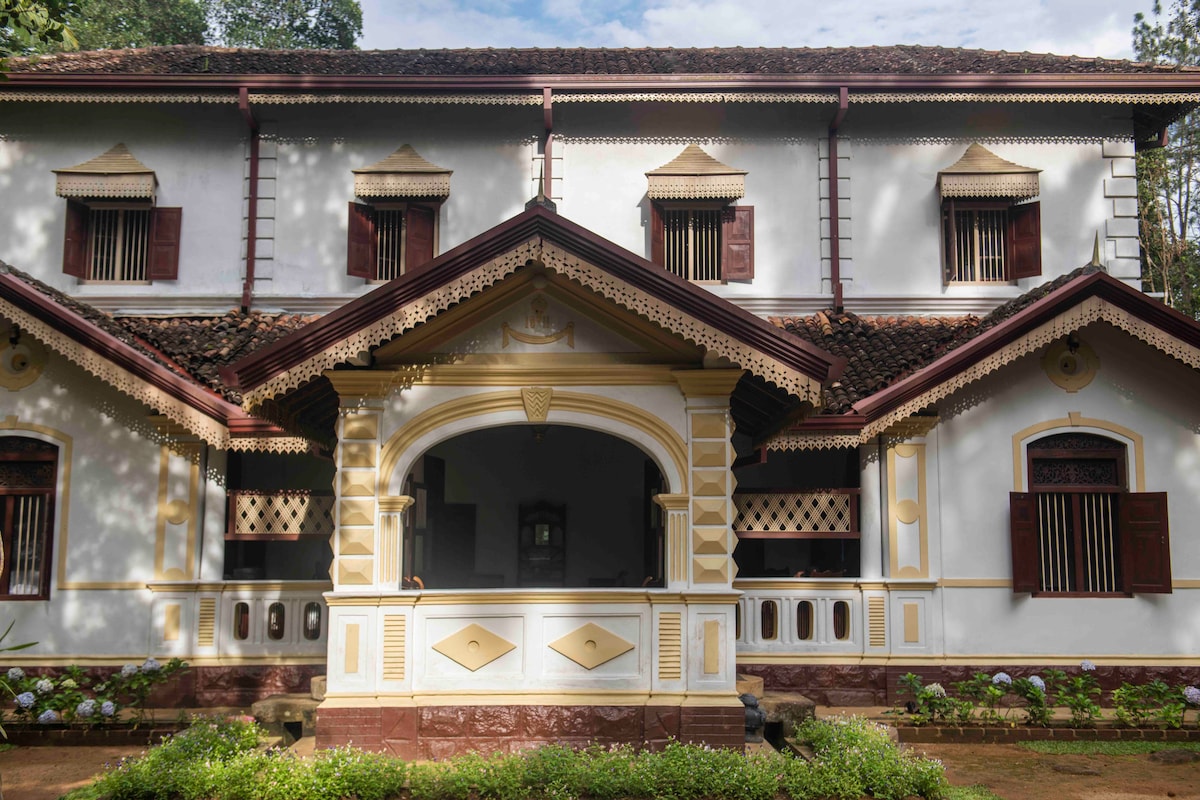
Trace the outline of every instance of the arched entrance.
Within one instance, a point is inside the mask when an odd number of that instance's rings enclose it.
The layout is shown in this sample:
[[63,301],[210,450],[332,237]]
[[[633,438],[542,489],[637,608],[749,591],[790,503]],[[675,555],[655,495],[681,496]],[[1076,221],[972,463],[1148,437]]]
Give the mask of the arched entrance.
[[485,428],[459,434],[432,446],[412,462],[403,493],[415,499],[406,511],[403,563],[406,584],[431,589],[554,587],[577,588],[662,586],[663,574],[663,517],[652,497],[663,490],[663,476],[654,461],[636,445],[608,433],[562,424],[519,424]]

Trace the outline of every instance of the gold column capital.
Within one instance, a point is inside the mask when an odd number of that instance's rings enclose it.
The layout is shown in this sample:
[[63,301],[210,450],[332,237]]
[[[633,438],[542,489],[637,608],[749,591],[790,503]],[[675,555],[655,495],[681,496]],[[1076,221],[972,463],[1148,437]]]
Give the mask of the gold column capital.
[[409,507],[415,502],[415,498],[411,496],[402,495],[400,496],[388,496],[380,497],[378,501],[380,511],[383,513],[401,513]]
[[661,493],[653,496],[653,501],[661,508],[665,511],[680,510],[687,510],[690,499],[690,495],[686,494],[669,494]]
[[326,370],[323,374],[331,383],[344,404],[347,399],[362,398],[383,398],[400,384],[396,370],[387,370]]
[[686,398],[718,397],[727,399],[744,373],[744,369],[701,369],[699,370],[678,370],[671,372]]

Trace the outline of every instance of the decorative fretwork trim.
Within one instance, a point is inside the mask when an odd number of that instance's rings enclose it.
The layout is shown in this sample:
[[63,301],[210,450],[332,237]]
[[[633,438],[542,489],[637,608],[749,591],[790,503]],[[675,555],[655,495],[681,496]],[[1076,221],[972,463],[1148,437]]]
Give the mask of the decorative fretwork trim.
[[1200,368],[1200,350],[1186,343],[1131,313],[1117,307],[1098,297],[1089,297],[1078,305],[1064,312],[966,369],[865,426],[861,434],[863,442],[887,430],[892,424],[917,412],[1023,356],[1034,352],[1067,334],[1098,321],[1105,321],[1193,368]]
[[542,105],[543,99],[541,94],[345,94],[316,94],[250,93],[250,103],[268,105],[286,105],[330,103],[434,104],[503,105]]
[[222,103],[235,104],[238,99],[236,93],[192,93],[188,94],[136,93],[47,92],[19,91],[0,92],[0,101],[27,102],[59,102],[100,104],[105,103]]
[[230,534],[234,536],[243,535],[310,535],[331,536],[334,531],[333,518],[334,496],[297,491],[268,493],[238,491],[230,493]]
[[964,175],[943,175],[939,177],[938,185],[942,197],[989,197],[1023,199],[1040,195],[1039,175],[1035,172],[1023,174],[986,174]]
[[768,451],[802,451],[832,449],[857,448],[864,440],[856,433],[843,434],[825,433],[797,433],[791,432],[777,434],[766,441],[764,445]]
[[261,436],[259,437],[231,437],[226,445],[226,449],[237,452],[301,453],[310,451],[313,446],[311,442],[301,437],[285,436]]
[[733,525],[734,531],[775,532],[855,532],[851,510],[852,495],[845,493],[821,492],[804,492],[800,493],[734,493],[733,500],[737,514]]
[[666,329],[703,347],[715,356],[725,358],[804,400],[818,405],[820,401],[820,384],[814,380],[670,305],[635,288],[538,237],[533,237],[504,255],[490,261],[414,301],[274,377],[244,395],[242,406],[250,412],[268,399],[301,386],[334,366],[397,336],[434,317],[451,306],[499,282],[530,260],[539,260],[548,268],[577,282],[602,296]]
[[849,96],[850,103],[964,102],[1049,103],[1090,103],[1147,104],[1183,104],[1200,102],[1200,93],[1051,93],[1047,92],[1003,93],[973,92],[943,93],[890,92],[882,93],[862,93],[852,92]]
[[148,200],[154,198],[156,186],[155,174],[108,175],[79,173],[81,174],[59,174],[56,180],[56,195],[60,197],[116,198]]
[[551,102],[556,103],[635,102],[723,103],[737,102],[754,103],[838,103],[838,93],[739,92],[646,92],[628,93],[614,92],[610,93],[555,93]]

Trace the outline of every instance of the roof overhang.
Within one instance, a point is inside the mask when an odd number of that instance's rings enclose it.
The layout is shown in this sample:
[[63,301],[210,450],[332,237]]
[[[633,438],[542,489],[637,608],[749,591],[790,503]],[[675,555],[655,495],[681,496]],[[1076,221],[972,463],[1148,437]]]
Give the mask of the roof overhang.
[[365,354],[431,320],[439,314],[524,269],[543,269],[556,273],[657,326],[703,348],[710,357],[724,359],[805,402],[819,406],[822,384],[842,369],[842,360],[625,250],[536,204],[530,209],[433,260],[426,265],[356,299],[332,313],[233,365],[225,374],[243,391],[243,407],[251,412],[320,378],[326,370],[361,362]]
[[906,423],[929,409],[938,402],[1013,362],[1097,321],[1104,321],[1192,368],[1200,370],[1200,323],[1103,272],[1097,271],[1076,278],[916,372],[855,404],[850,414],[812,417],[764,442],[767,449],[784,450],[858,446],[880,435],[911,435]]
[[249,417],[236,405],[167,368],[15,276],[9,269],[0,265],[0,317],[8,320],[48,348],[120,392],[142,403],[192,435],[219,449],[283,452],[303,452],[311,449],[311,442]]

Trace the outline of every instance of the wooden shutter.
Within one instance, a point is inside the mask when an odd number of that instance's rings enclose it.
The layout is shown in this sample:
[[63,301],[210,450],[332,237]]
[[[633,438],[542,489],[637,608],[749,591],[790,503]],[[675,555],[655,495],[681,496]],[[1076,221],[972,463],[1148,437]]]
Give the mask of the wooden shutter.
[[1012,558],[1012,580],[1014,593],[1035,592],[1039,590],[1038,519],[1036,496],[1032,493],[1010,492],[1010,534]]
[[731,206],[724,209],[722,215],[722,279],[727,280],[751,280],[754,276],[753,225],[753,206]]
[[436,209],[419,205],[409,205],[406,218],[405,270],[409,271],[433,259],[434,255],[434,238]]
[[1170,593],[1172,589],[1170,565],[1167,496],[1166,492],[1121,494],[1119,500],[1119,523],[1122,569],[1126,590],[1131,592],[1152,593]]
[[79,278],[87,278],[88,234],[89,209],[84,203],[68,200],[67,205],[63,260],[63,274]]
[[650,243],[651,261],[659,266],[665,266],[665,226],[662,211],[657,204],[651,203],[651,220]]
[[147,277],[151,280],[176,280],[178,276],[178,265],[180,253],[180,244],[182,209],[177,207],[156,207],[151,210],[149,258]]
[[377,258],[375,228],[375,214],[373,206],[349,202],[347,275],[370,280],[376,278]]
[[956,209],[954,200],[950,199],[943,202],[942,207],[942,216],[944,271],[943,279],[946,284],[955,280],[957,273],[958,256],[957,251]]
[[1041,259],[1040,201],[1011,206],[1008,212],[1008,243],[1009,277],[1013,279],[1034,277],[1042,275]]

